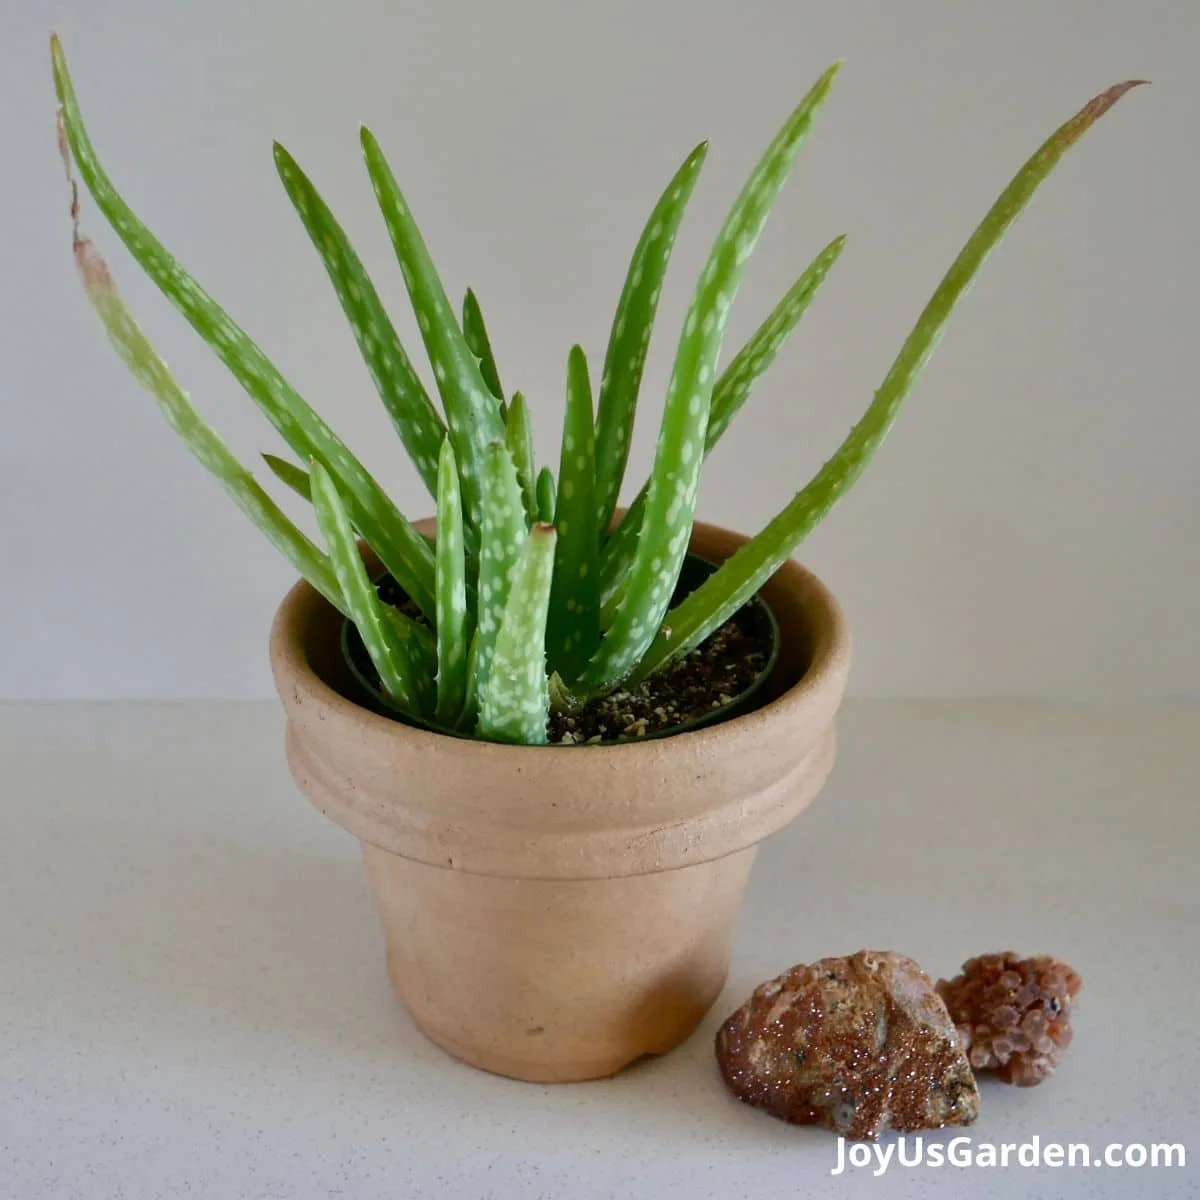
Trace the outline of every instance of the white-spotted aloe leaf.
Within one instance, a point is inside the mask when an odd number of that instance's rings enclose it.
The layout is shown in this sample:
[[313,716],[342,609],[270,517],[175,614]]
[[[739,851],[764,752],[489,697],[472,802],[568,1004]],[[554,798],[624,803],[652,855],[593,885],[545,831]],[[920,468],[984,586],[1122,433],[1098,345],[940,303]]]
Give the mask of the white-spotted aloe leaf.
[[629,265],[610,334],[597,401],[595,430],[596,490],[599,529],[606,531],[613,517],[625,473],[642,376],[661,290],[678,229],[707,153],[707,142],[699,144],[683,163],[656,204],[642,232]]
[[287,382],[261,350],[228,315],[176,261],[126,204],[101,166],[84,125],[61,45],[56,37],[52,39],[52,62],[65,138],[80,175],[98,207],[147,275],[205,340],[300,458],[320,460],[332,473],[345,496],[355,525],[389,570],[428,617],[433,614],[433,557],[429,548],[348,448]]
[[821,77],[778,132],[742,190],[712,248],[688,309],[671,376],[642,521],[642,528],[623,601],[580,681],[586,690],[600,690],[619,682],[631,672],[654,640],[672,597],[689,543],[716,367],[730,308],[748,260],[773,205],[830,90],[838,68],[837,63]]
[[583,350],[577,344],[570,352],[568,363],[567,398],[561,448],[555,521],[558,537],[547,641],[551,666],[569,684],[574,681],[596,648],[600,635],[598,578],[599,534],[595,493],[595,452],[592,398],[587,362]]
[[705,454],[711,452],[744,404],[757,380],[769,369],[783,345],[807,310],[844,248],[845,235],[836,238],[817,255],[723,372],[714,389],[705,442]]
[[[264,452],[261,456],[264,462],[278,479],[304,500],[311,502],[311,487],[308,473],[298,466],[273,454]],[[436,539],[430,534],[419,533],[420,537],[432,548]]]
[[176,381],[123,302],[105,263],[89,240],[76,235],[74,248],[77,267],[90,303],[98,315],[114,348],[137,381],[151,393],[169,424],[199,462],[219,480],[233,500],[271,542],[318,592],[345,614],[347,607],[330,560],[293,524],[196,411],[185,391]]
[[438,483],[438,457],[446,429],[415,371],[372,282],[339,223],[305,173],[281,144],[274,144],[275,163],[283,185],[326,269],[377,391],[392,422],[416,468],[431,494],[436,496]]
[[554,568],[556,532],[553,526],[538,523],[530,530],[513,578],[496,643],[491,671],[481,697],[477,736],[488,740],[525,745],[542,745],[547,741],[549,698],[545,648],[546,623]]
[[318,523],[352,619],[387,694],[399,709],[416,719],[426,717],[431,710],[433,679],[415,653],[415,638],[410,637],[404,625],[413,623],[380,600],[366,570],[347,508],[330,473],[315,459],[310,470],[313,503]]
[[452,445],[447,437],[443,444],[439,459],[435,552],[437,601],[437,688],[436,721],[443,727],[452,727],[461,715],[466,697],[468,642],[468,622],[463,521],[459,478]]
[[398,260],[443,403],[451,440],[459,466],[469,547],[475,550],[480,529],[483,461],[488,444],[504,439],[504,427],[496,401],[482,375],[479,362],[473,353],[451,309],[446,292],[401,191],[375,137],[364,127],[360,134],[366,164],[384,220]]
[[475,654],[475,679],[476,695],[481,706],[485,695],[494,648],[515,570],[525,544],[528,527],[514,465],[503,442],[493,442],[485,449],[483,477],[483,503],[477,589],[477,620]]
[[[714,387],[705,439],[705,456],[711,452],[745,402],[758,379],[768,370],[785,341],[797,326],[843,249],[845,238],[841,235],[821,251],[725,369]],[[610,623],[623,592],[622,587],[633,560],[645,507],[646,491],[644,486],[603,547],[600,568],[602,601],[605,607],[605,626]]]
[[706,638],[743,605],[763,585],[858,478],[884,438],[945,329],[947,321],[989,255],[1066,151],[1129,90],[1144,81],[1129,81],[1102,92],[1048,138],[1016,174],[967,241],[922,312],[863,417],[807,486],[758,534],[675,608],[633,676],[638,680],[670,664]]

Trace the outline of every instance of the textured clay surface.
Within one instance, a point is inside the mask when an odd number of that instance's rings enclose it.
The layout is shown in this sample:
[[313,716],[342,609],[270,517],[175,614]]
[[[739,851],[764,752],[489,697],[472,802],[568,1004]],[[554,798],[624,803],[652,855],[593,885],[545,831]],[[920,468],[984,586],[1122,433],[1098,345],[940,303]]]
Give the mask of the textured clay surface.
[[[850,661],[849,631],[833,596],[801,565],[788,561],[761,589],[783,632],[766,704],[735,719],[675,736],[588,748],[510,746],[450,737],[390,720],[353,702],[359,692],[341,653],[342,616],[307,584],[297,584],[278,610],[272,636],[272,666],[287,719],[287,754],[293,777],[315,806],[364,842],[364,860],[386,937],[388,969],[395,990],[430,1037],[458,1058],[500,1074],[538,1081],[585,1079],[611,1074],[646,1053],[664,1053],[691,1034],[721,990],[727,969],[730,939],[757,844],[795,818],[815,798],[832,766],[836,742],[834,722]],[[745,542],[740,536],[698,523],[691,548],[713,563],[725,560]]]
[[725,1081],[738,1098],[795,1124],[819,1124],[852,1139],[876,1139],[887,1129],[907,1131],[973,1123],[980,1112],[977,1086],[953,1023],[931,980],[912,959],[891,952],[861,951],[855,955],[802,964],[765,983],[720,1027],[715,1050]]
[[1005,1081],[1020,1086],[1035,1086],[1051,1075],[1072,1039],[1070,1020],[1074,999],[1083,985],[1080,976],[1066,964],[1049,956],[1022,958],[1011,951],[983,955],[967,961],[955,979],[939,981],[937,988],[959,1030],[974,1070],[994,1072]]

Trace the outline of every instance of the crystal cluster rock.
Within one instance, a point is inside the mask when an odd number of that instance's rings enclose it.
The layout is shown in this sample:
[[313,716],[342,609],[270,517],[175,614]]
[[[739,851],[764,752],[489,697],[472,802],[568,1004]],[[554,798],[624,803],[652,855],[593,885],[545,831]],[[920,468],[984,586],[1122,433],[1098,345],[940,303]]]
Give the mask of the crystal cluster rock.
[[1038,1085],[1052,1073],[1072,1038],[1070,1018],[1074,1000],[1082,985],[1081,977],[1066,964],[1049,956],[1022,958],[1010,951],[979,956],[966,961],[959,976],[938,982],[938,990],[959,1030],[974,1070],[994,1072],[1007,1082],[1021,1086]]
[[875,1139],[887,1129],[910,1131],[973,1123],[979,1114],[977,1086],[956,1029],[931,980],[912,959],[890,952],[862,951],[854,955],[802,964],[759,986],[748,1001],[729,1018],[717,1033],[716,1052],[725,1081],[738,1098],[793,1123],[822,1125],[852,1139]]

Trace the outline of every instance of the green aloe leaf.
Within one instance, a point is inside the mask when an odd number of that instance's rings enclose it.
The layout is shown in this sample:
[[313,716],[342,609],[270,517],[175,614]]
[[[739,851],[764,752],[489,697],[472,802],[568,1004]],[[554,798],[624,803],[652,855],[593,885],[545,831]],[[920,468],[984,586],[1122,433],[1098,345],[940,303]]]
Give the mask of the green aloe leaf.
[[767,371],[785,342],[807,310],[844,248],[846,238],[842,234],[823,249],[787,292],[751,338],[731,361],[715,385],[705,441],[705,454],[711,452],[744,404],[758,379]]
[[440,451],[436,526],[437,642],[437,690],[436,721],[444,727],[451,727],[461,715],[466,696],[468,639],[468,622],[463,521],[458,471],[451,443],[447,437]]
[[678,229],[707,153],[708,145],[705,141],[696,147],[677,171],[653,209],[635,249],[617,307],[604,362],[595,425],[598,528],[607,530],[612,520],[625,473],[639,391],[661,289]]
[[364,467],[287,382],[259,348],[163,247],[122,199],[100,164],[84,125],[61,45],[57,38],[52,39],[53,68],[65,136],[80,175],[102,213],[144,271],[206,341],[300,458],[320,460],[334,476],[348,503],[355,524],[393,575],[428,616],[433,616],[433,554]]
[[446,429],[407,355],[372,282],[339,223],[305,173],[281,144],[274,144],[276,166],[284,187],[325,267],[379,395],[409,455],[431,494],[436,496],[438,483],[438,457]]
[[512,581],[495,647],[493,663],[480,706],[477,736],[494,741],[526,745],[546,744],[549,698],[545,651],[545,635],[555,557],[555,527],[539,523],[529,532]]
[[150,392],[173,430],[181,437],[195,458],[218,479],[235,502],[301,575],[334,606],[345,613],[348,609],[330,560],[295,526],[196,411],[185,391],[180,387],[120,297],[109,270],[92,243],[76,234],[74,249],[78,270],[90,303],[98,315],[114,348],[138,382]]
[[473,733],[477,722],[478,714],[478,693],[477,689],[478,673],[478,628],[476,627],[471,636],[467,660],[466,690],[462,712],[454,726],[460,732]]
[[476,636],[476,693],[481,709],[485,699],[493,652],[515,570],[525,543],[528,528],[515,468],[503,442],[493,442],[485,450],[483,478],[483,502],[477,595],[478,614]]
[[743,605],[764,584],[857,479],[885,437],[939,339],[950,316],[989,255],[1066,151],[1130,89],[1143,81],[1129,81],[1102,92],[1059,128],[1023,165],[972,234],[934,292],[865,413],[833,455],[804,489],[759,533],[670,613],[668,620],[633,677],[641,679],[671,663],[696,646]]
[[553,523],[555,519],[556,501],[556,487],[554,477],[549,467],[543,467],[538,475],[535,488],[537,504],[538,520],[542,523]]
[[[769,369],[777,354],[808,308],[844,247],[845,238],[841,235],[825,247],[783,297],[751,338],[736,355],[714,386],[705,440],[705,457],[711,452],[745,402],[758,379]],[[643,488],[605,544],[601,556],[601,593],[605,607],[604,627],[608,627],[623,595],[623,585],[633,561],[642,523],[647,489]]]
[[688,310],[671,377],[642,522],[642,529],[623,601],[607,633],[579,681],[586,689],[599,690],[623,680],[651,646],[668,608],[689,543],[716,367],[729,311],[745,267],[771,209],[830,90],[839,64],[835,64],[821,77],[776,135],[740,194],[714,244]]
[[269,453],[261,453],[263,461],[277,478],[304,500],[311,502],[311,486],[308,472],[289,461]]
[[504,439],[504,428],[497,404],[481,374],[480,364],[455,320],[444,287],[392,172],[375,137],[364,127],[360,134],[367,167],[407,287],[443,403],[461,478],[469,548],[475,549],[480,528],[483,461],[488,444]]
[[414,647],[405,626],[407,619],[380,601],[363,562],[348,510],[330,473],[315,459],[310,472],[314,509],[352,619],[378,673],[384,689],[399,708],[410,716],[420,718],[429,714],[432,698],[432,680],[421,664],[414,662]]
[[[311,502],[311,487],[308,473],[298,466],[271,453],[261,453],[262,459],[276,477],[304,500]],[[434,536],[423,533],[418,534],[432,550],[435,544]]]
[[437,642],[436,635],[431,627],[412,618],[386,603],[381,602],[383,616],[400,642],[412,664],[413,676],[421,698],[421,716],[426,719],[433,711],[436,697],[435,682],[437,667]]
[[599,601],[598,578],[599,537],[595,491],[595,454],[592,398],[587,362],[583,349],[576,344],[569,354],[566,412],[562,439],[555,522],[558,537],[549,622],[548,647],[551,664],[569,685],[576,678],[593,653],[599,641]]
[[492,395],[499,403],[500,414],[503,419],[506,415],[503,390],[490,340],[478,300],[473,290],[468,288],[464,297],[462,309],[462,331],[468,346],[478,362],[482,377]]
[[505,440],[516,469],[527,515],[531,523],[538,519],[532,429],[528,407],[523,394],[516,391],[507,410],[505,424]]

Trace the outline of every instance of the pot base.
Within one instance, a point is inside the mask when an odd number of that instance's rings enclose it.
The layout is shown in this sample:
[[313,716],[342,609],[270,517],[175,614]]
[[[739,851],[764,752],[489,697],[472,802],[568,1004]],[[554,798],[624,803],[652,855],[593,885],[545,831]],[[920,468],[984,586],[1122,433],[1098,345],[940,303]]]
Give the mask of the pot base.
[[428,1025],[416,1016],[408,1005],[394,956],[389,952],[386,956],[388,973],[394,990],[419,1031],[439,1049],[465,1064],[499,1076],[530,1083],[570,1083],[609,1078],[640,1059],[664,1055],[688,1039],[699,1027],[724,984],[724,975],[711,998],[703,1002],[703,1009],[694,1013],[680,1013],[673,1022],[670,1034],[659,1045],[646,1049],[630,1060],[628,1050],[602,1058],[578,1058],[570,1060],[540,1061],[526,1055],[517,1057],[487,1051],[475,1042],[459,1042],[451,1031]]
[[394,989],[426,1036],[453,1056],[492,1073],[530,1082],[566,1082],[608,1077],[645,1055],[666,1053],[694,1033],[725,984],[732,931],[756,851],[753,847],[708,863],[631,878],[588,880],[529,880],[484,876],[413,862],[364,843],[364,861],[387,939],[387,967]]

